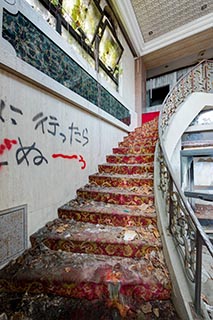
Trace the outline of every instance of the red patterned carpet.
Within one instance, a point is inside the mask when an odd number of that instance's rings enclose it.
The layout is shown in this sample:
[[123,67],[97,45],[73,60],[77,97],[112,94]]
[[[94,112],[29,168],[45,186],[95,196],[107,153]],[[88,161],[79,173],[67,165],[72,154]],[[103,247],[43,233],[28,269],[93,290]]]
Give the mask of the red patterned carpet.
[[[155,144],[158,137],[157,123],[157,117],[131,133],[113,150],[113,154],[106,157],[107,163],[99,166],[99,172],[89,177],[89,184],[78,190],[76,199],[72,200],[58,210],[58,219],[48,223],[30,238],[32,247],[16,260],[12,262],[0,271],[0,312],[10,315],[19,313],[21,319],[92,319],[177,319],[174,309],[170,300],[171,290],[171,284],[167,268],[164,261],[160,236],[157,227],[157,219],[154,204],[153,179],[153,165]],[[54,300],[59,309],[52,314],[55,307]]]

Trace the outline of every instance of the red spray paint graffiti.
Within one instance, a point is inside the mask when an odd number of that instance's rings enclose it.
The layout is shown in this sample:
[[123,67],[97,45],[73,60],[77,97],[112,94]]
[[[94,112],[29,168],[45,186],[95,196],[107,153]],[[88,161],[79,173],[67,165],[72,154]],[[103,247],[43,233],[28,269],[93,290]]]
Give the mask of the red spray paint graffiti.
[[[16,144],[17,144],[17,140],[13,139],[12,140],[7,138],[4,139],[2,144],[0,144],[0,156],[2,156],[5,152],[5,151],[9,150],[7,151],[11,150],[12,146]],[[0,170],[2,166],[7,165],[8,165],[8,162],[6,161],[0,161]]]
[[52,154],[52,158],[56,159],[57,158],[69,159],[70,160],[74,159],[78,160],[79,163],[82,163],[81,169],[84,170],[86,167],[86,162],[82,156],[83,155],[78,155],[80,156],[73,154],[75,155],[71,155],[57,154]]
[[4,155],[3,154],[6,149],[9,150],[12,148],[12,145],[17,144],[17,141],[13,139],[14,140],[12,140],[5,138],[3,142],[0,146],[0,155]]

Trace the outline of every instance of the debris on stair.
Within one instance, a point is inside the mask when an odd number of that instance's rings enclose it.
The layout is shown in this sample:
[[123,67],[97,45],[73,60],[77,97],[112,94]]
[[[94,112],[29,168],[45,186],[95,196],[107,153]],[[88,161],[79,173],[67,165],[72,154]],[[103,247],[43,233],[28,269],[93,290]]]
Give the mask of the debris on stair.
[[113,149],[113,154],[106,156],[106,163],[98,166],[98,173],[91,175],[88,184],[78,190],[76,197],[58,209],[58,218],[49,222],[42,228],[30,236],[31,248],[0,270],[0,317],[7,320],[36,320],[40,319],[51,320],[109,320],[124,319],[133,320],[178,319],[177,315],[171,300],[171,282],[168,270],[164,259],[161,240],[157,225],[157,215],[154,203],[153,177],[154,167],[154,149],[158,136],[157,119],[144,124],[141,128],[137,128]]

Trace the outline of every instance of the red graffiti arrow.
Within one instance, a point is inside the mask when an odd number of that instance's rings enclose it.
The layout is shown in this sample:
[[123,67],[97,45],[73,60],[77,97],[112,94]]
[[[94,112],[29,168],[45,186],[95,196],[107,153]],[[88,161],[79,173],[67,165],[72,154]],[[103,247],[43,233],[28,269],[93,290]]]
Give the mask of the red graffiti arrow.
[[78,155],[80,156],[73,154],[75,155],[71,155],[57,154],[52,154],[52,156],[54,159],[59,158],[68,159],[70,160],[75,159],[77,160],[78,158],[79,162],[79,163],[83,163],[83,166],[82,164],[81,168],[83,171],[86,167],[86,162],[82,156],[83,155]]

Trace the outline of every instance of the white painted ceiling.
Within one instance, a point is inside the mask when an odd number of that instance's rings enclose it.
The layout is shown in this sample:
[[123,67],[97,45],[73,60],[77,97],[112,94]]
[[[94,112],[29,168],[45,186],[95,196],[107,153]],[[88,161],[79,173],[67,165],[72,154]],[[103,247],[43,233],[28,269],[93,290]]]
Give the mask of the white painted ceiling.
[[203,59],[213,59],[213,0],[111,0],[111,1],[126,31],[136,53],[136,57],[142,57],[150,77],[194,64]]
[[130,0],[138,23],[143,37],[144,42],[147,42],[185,25],[200,18],[209,14],[213,12],[213,0],[153,0]]

